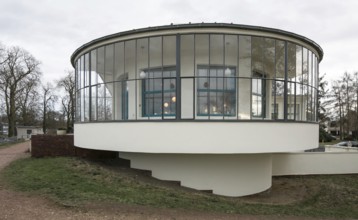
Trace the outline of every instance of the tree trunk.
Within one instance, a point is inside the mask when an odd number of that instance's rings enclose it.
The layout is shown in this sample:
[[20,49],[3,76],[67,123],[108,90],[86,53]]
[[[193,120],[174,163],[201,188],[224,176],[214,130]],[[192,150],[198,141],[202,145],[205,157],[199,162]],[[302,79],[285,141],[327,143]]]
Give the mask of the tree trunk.
[[47,111],[45,102],[44,101],[44,105],[43,108],[44,106],[43,111],[43,133],[46,134],[46,111]]
[[14,91],[10,91],[10,96],[9,98],[10,106],[8,118],[8,124],[9,128],[8,133],[8,137],[12,137],[15,136],[15,131],[16,121],[15,123],[16,114],[15,107],[16,109],[15,102],[15,93]]

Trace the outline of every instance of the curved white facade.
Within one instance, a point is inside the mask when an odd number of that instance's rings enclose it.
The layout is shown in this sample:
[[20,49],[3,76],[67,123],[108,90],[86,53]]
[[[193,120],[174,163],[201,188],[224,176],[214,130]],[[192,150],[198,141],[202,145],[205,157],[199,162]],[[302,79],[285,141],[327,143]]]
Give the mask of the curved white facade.
[[323,59],[323,52],[319,45],[311,40],[296,34],[276,29],[232,24],[218,24],[196,24],[161,26],[117,33],[94,40],[78,48],[71,57],[71,61],[76,70],[76,122],[74,130],[76,146],[91,149],[119,151],[121,157],[131,160],[131,167],[151,170],[155,178],[180,181],[182,185],[203,190],[213,190],[214,193],[229,196],[240,196],[256,193],[267,189],[271,186],[272,166],[272,153],[281,152],[296,152],[318,147],[317,107],[319,62]]
[[220,122],[134,122],[123,122],[119,123],[103,123],[75,124],[75,146],[93,149],[127,152],[140,153],[207,154],[242,154],[265,153],[286,152],[301,151],[318,147],[318,124],[294,123],[281,123],[247,122],[233,123]]

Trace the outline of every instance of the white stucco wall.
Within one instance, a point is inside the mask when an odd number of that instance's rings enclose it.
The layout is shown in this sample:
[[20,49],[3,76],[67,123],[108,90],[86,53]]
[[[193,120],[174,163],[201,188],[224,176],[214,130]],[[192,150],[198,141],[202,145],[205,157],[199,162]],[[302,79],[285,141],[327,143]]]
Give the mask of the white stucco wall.
[[258,122],[202,122],[198,121],[190,122],[172,122],[168,121],[154,122],[136,122],[75,124],[75,146],[93,149],[129,152],[156,153],[217,154],[258,153],[283,152],[301,151],[318,147],[318,124],[302,123]]
[[[27,126],[25,127],[19,127],[15,128],[17,129],[17,137],[18,139],[22,139],[22,138],[26,140],[30,139],[32,135],[43,134],[42,128],[36,127]],[[28,132],[26,131],[31,130],[31,134],[26,133]]]
[[271,154],[239,154],[231,155],[175,154],[151,154],[129,153],[120,153],[119,157],[131,160],[131,168],[151,170],[153,177],[163,180],[171,180],[180,181],[180,185],[201,190],[212,190],[214,194],[229,196],[242,196],[257,193],[266,190],[271,187]]
[[284,153],[274,154],[272,160],[273,161],[272,168],[272,176],[289,175],[297,175],[320,174],[341,174],[358,173],[358,152],[355,153],[351,152],[307,152],[303,153]]

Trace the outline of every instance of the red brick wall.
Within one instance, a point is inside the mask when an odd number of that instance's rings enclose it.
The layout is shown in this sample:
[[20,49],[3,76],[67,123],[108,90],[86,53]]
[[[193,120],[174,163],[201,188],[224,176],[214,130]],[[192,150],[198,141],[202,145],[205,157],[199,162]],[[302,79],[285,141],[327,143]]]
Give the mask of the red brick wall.
[[31,135],[31,153],[32,157],[43,157],[66,156],[73,156],[89,158],[97,159],[112,158],[118,158],[118,152],[108,151],[94,150],[76,147],[74,145],[74,135]]

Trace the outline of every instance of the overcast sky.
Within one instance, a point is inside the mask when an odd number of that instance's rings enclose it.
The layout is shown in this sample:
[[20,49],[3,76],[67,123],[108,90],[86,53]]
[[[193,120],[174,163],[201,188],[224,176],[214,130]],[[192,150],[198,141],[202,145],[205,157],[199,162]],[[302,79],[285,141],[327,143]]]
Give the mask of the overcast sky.
[[326,73],[328,79],[337,79],[344,71],[353,72],[358,71],[358,0],[352,0],[223,0],[219,1],[207,0],[39,0],[35,1],[23,0],[0,0],[0,42],[8,46],[19,46],[27,50],[42,62],[43,81],[54,81],[65,75],[65,70],[72,69],[70,62],[70,55],[80,46],[96,38],[123,31],[153,26],[185,23],[210,22],[243,24],[275,28],[296,33],[309,38],[319,44],[324,49],[324,58],[320,65],[320,74]]

